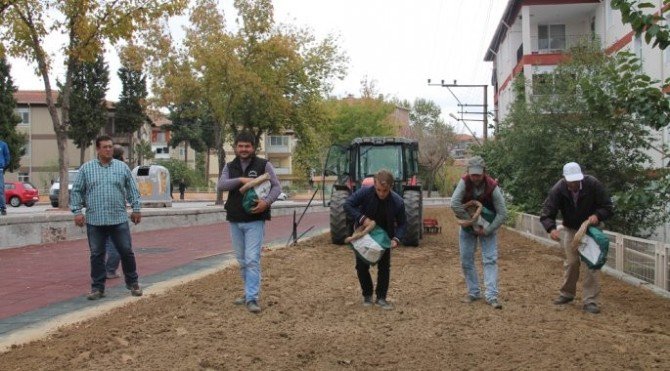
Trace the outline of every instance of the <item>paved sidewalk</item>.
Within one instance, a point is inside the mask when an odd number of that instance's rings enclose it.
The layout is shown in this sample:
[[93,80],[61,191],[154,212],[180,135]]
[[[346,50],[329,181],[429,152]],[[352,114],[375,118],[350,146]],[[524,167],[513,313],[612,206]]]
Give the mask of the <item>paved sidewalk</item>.
[[[107,297],[95,302],[87,301],[85,296],[90,290],[90,273],[88,240],[77,240],[0,250],[0,341],[12,333],[68,313],[84,309],[113,300],[127,299],[130,295],[126,289],[122,278],[108,280],[106,286]],[[142,287],[147,288],[166,281],[207,269],[217,267],[234,258],[230,239],[228,222],[211,225],[186,227],[144,232],[132,233],[133,245]],[[275,216],[266,226],[266,245],[286,245],[292,229],[292,216]],[[328,229],[329,216],[326,211],[305,216],[298,229],[299,234],[313,227],[309,234],[320,233]]]

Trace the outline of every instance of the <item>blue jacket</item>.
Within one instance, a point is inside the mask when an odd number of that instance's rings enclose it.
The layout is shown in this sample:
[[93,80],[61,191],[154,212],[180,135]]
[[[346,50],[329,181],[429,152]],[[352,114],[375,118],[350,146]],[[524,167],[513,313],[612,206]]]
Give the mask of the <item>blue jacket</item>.
[[4,170],[5,169],[9,166],[10,160],[10,156],[9,149],[7,145],[4,141],[0,140],[0,170]]
[[[344,209],[348,216],[354,220],[356,227],[362,223],[364,216],[374,220],[373,216],[378,208],[379,200],[375,192],[374,187],[364,187],[358,190],[348,197],[344,205]],[[388,218],[388,225],[393,226],[394,233],[388,237],[402,241],[406,232],[406,217],[404,203],[403,199],[396,193],[391,191],[388,197],[390,197],[389,204],[390,208]]]

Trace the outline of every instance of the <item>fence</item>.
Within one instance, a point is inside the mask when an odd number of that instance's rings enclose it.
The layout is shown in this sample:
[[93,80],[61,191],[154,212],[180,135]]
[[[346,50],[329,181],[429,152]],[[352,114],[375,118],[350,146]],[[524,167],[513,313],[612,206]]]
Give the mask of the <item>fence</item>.
[[[666,292],[670,290],[670,244],[624,235],[608,231],[604,231],[610,240],[610,244],[606,266],[615,271],[638,279]],[[540,239],[549,240],[548,235],[540,223],[538,216],[523,213],[519,213],[515,225],[514,229]]]

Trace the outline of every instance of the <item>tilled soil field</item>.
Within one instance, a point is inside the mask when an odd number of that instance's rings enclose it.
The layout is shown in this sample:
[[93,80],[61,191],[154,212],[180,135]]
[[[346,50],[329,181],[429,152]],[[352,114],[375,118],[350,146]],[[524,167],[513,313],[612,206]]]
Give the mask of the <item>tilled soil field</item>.
[[353,254],[348,248],[331,244],[327,234],[289,248],[266,251],[263,258],[262,313],[255,315],[232,303],[241,293],[241,281],[234,267],[178,287],[160,295],[148,295],[124,307],[100,314],[97,318],[60,329],[46,339],[15,347],[0,356],[0,370],[87,370],[110,369],[155,370],[177,369],[200,370],[286,370],[377,369],[400,370],[489,369],[670,369],[670,301],[602,274],[601,315],[584,314],[579,301],[561,308],[552,304],[562,277],[562,255],[559,250],[540,245],[510,231],[500,231],[499,238],[500,295],[504,308],[496,311],[482,301],[469,304],[462,303],[466,290],[459,263],[457,231],[451,211],[434,208],[425,210],[425,217],[436,217],[443,226],[441,234],[425,236],[419,248],[401,247],[393,251],[389,299],[396,307],[390,311],[363,307],[355,272]]

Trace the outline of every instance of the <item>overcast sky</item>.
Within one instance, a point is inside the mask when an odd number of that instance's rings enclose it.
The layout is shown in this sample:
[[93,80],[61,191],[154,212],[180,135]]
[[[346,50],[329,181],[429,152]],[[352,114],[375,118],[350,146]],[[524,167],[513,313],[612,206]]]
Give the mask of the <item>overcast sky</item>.
[[[458,132],[467,133],[466,127],[449,117],[448,113],[457,112],[456,101],[445,87],[427,86],[428,77],[436,84],[443,79],[450,84],[457,79],[459,84],[489,84],[491,80],[491,64],[482,60],[507,2],[503,0],[415,0],[411,1],[353,0],[275,0],[275,21],[282,23],[290,23],[309,28],[320,38],[328,34],[338,35],[341,47],[350,59],[347,79],[336,82],[333,93],[338,96],[360,95],[361,81],[364,77],[374,81],[380,94],[413,101],[417,98],[425,98],[435,101],[442,109],[445,120],[453,124]],[[43,82],[34,75],[32,70],[24,67],[26,63],[13,60],[12,74],[16,85],[21,89],[34,89],[43,90]],[[463,104],[482,104],[483,92],[481,88],[454,88],[453,92]],[[118,100],[120,84],[116,75],[118,59],[108,54],[112,81],[107,95],[109,100]],[[482,127],[480,122],[472,122],[469,127],[481,135]],[[489,87],[489,110],[493,110],[492,87]],[[221,1],[228,10],[232,1]],[[230,25],[233,21],[230,11],[226,16]],[[62,77],[62,69],[52,77]]]

